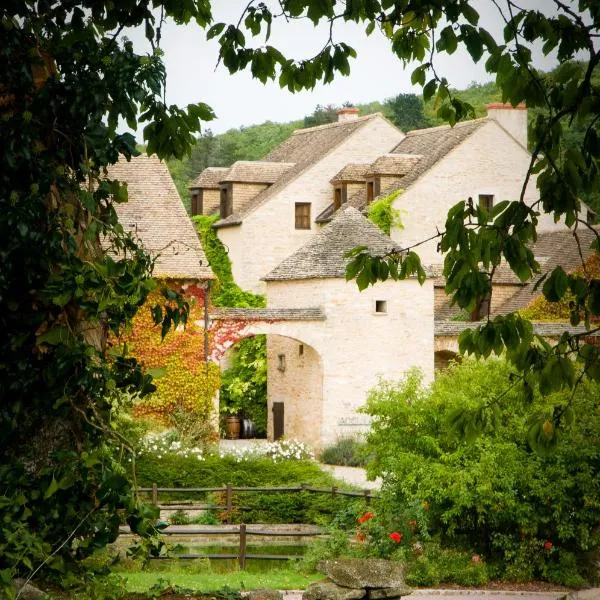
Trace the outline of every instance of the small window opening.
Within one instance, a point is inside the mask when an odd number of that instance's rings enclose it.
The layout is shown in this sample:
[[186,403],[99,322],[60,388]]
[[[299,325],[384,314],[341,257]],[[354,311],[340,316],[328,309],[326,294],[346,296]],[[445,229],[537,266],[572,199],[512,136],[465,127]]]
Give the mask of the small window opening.
[[376,300],[375,303],[375,312],[383,314],[387,313],[387,301],[385,300]]
[[232,197],[227,187],[221,187],[220,192],[220,214],[221,218],[225,218],[233,213],[233,206]]
[[299,356],[303,356],[304,352],[304,345],[302,344],[300,344],[298,350]]
[[278,365],[277,367],[280,372],[285,372],[286,368],[286,359],[285,354],[278,354]]

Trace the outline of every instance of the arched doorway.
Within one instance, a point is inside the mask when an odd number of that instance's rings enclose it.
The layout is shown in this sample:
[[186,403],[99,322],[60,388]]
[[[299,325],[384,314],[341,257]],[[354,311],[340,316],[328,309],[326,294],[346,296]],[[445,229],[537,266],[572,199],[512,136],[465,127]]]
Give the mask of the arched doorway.
[[434,369],[436,373],[447,368],[452,361],[460,362],[461,356],[455,352],[450,350],[439,350],[434,353]]

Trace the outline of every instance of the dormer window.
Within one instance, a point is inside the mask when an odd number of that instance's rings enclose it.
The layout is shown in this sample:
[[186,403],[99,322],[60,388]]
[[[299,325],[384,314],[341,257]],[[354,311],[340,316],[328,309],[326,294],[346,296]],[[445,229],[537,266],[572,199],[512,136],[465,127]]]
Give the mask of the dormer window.
[[310,219],[311,203],[297,202],[299,203],[295,203],[295,229],[311,229]]
[[374,198],[374,181],[368,181],[366,185],[367,185],[367,204],[371,204],[373,202]]
[[220,188],[220,214],[221,218],[225,218],[233,213],[233,200],[231,192],[227,185]]
[[341,206],[343,202],[343,192],[342,187],[337,187],[335,188],[334,189],[334,206],[335,210],[338,210]]
[[191,212],[192,216],[199,215],[203,215],[203,199],[202,190],[194,190],[191,196]]

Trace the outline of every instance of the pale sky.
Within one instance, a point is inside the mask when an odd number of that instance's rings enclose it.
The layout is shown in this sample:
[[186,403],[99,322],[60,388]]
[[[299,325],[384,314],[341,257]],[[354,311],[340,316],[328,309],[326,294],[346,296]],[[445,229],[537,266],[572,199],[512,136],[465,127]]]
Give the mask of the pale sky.
[[[217,134],[234,127],[261,123],[268,120],[281,122],[299,119],[312,112],[317,104],[325,105],[329,104],[340,105],[346,101],[361,103],[389,98],[400,93],[421,93],[420,87],[411,85],[410,76],[415,65],[404,66],[390,51],[389,41],[376,29],[370,37],[365,36],[363,27],[338,22],[334,30],[334,39],[348,43],[357,51],[358,57],[351,61],[351,74],[347,77],[338,76],[330,85],[318,85],[314,90],[293,94],[286,89],[281,89],[276,81],[264,85],[253,79],[249,71],[231,75],[223,65],[216,67],[219,46],[217,40],[205,41],[205,31],[194,25],[179,27],[171,23],[164,24],[161,45],[167,72],[167,103],[183,106],[195,102],[205,102],[213,108],[218,118],[205,125]],[[328,33],[323,27],[315,28],[310,21],[288,23],[279,20],[273,24],[272,35],[268,43],[278,48],[288,57],[303,58],[312,56],[324,45]],[[453,56],[440,55],[434,60],[438,74],[445,76],[454,88],[464,88],[472,82],[485,82],[493,79],[484,69],[485,57],[476,65],[466,52],[457,51]],[[471,3],[481,14],[480,24],[488,29],[496,39],[501,39],[503,23],[496,9],[489,0],[475,0]],[[236,22],[247,3],[247,0],[214,0],[213,5],[214,22]],[[544,57],[539,49],[534,49],[535,66],[547,71],[557,65],[554,57]],[[551,4],[548,0],[525,0],[519,3],[528,8],[533,7],[547,10]],[[134,42],[138,53],[146,47],[141,30],[127,33]],[[255,38],[254,46],[262,44],[263,38]]]

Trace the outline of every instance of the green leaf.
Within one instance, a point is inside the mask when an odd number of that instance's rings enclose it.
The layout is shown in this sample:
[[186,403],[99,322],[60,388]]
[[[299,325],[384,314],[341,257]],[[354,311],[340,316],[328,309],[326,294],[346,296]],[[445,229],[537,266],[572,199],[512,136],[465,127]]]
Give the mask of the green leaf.
[[59,487],[58,483],[54,477],[54,475],[49,485],[46,489],[44,493],[44,499],[48,499],[58,491]]

